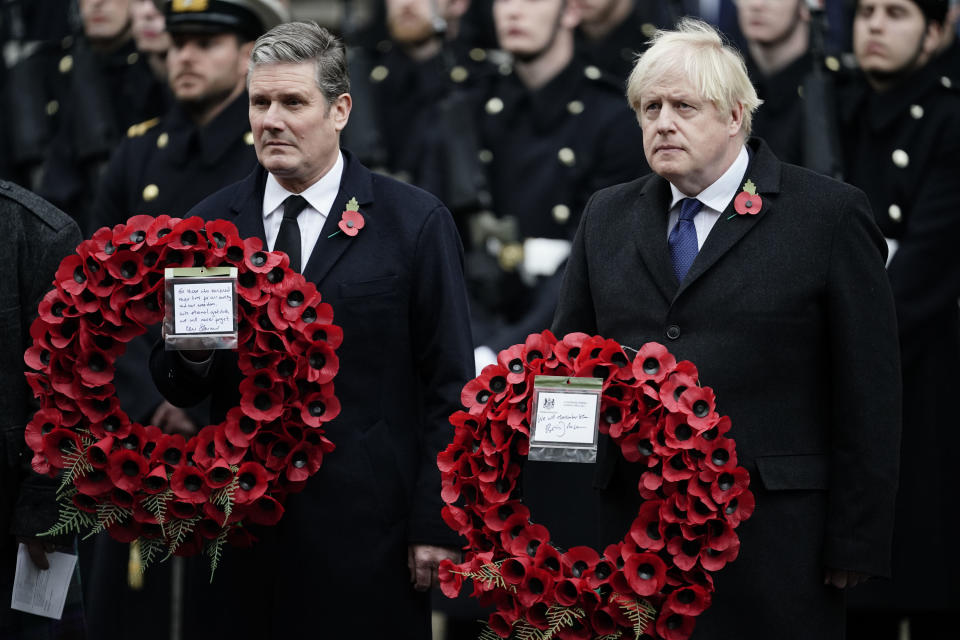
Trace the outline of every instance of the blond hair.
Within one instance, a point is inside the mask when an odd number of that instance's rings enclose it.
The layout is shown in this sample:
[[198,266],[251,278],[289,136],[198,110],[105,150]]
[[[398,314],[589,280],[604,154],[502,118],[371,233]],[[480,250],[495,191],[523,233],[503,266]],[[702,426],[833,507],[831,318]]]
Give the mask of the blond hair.
[[650,46],[638,59],[629,77],[626,95],[631,106],[639,115],[643,94],[667,75],[683,74],[697,91],[700,97],[711,102],[721,111],[730,112],[737,103],[743,105],[743,122],[741,130],[745,138],[750,135],[753,111],[762,103],[750,81],[743,58],[737,50],[727,43],[713,27],[701,20],[687,17],[682,19],[675,30],[657,30],[650,42]]

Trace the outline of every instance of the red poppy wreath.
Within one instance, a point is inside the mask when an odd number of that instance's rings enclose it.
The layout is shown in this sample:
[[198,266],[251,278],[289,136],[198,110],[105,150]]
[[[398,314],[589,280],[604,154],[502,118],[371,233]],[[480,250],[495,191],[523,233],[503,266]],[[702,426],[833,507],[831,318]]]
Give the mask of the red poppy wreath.
[[[713,390],[699,385],[697,368],[688,361],[679,362],[659,343],[646,343],[631,361],[617,341],[575,332],[558,341],[548,330],[499,353],[498,360],[465,386],[461,398],[465,409],[450,417],[455,429],[454,441],[437,457],[442,477],[443,517],[449,526],[467,538],[463,563],[443,562],[440,567],[441,588],[448,597],[457,597],[466,578],[473,581],[473,596],[494,609],[482,637],[538,639],[639,638],[686,639],[692,633],[696,617],[709,607],[714,587],[711,573],[737,557],[740,543],[734,529],[754,511],[747,470],[738,466],[734,440],[727,435],[732,422],[716,412]],[[530,521],[530,511],[516,496],[517,480],[529,448],[529,428],[535,375],[593,377],[603,379],[599,426],[620,449],[625,460],[644,466],[638,488],[642,503],[625,537],[601,552],[582,546],[563,551],[552,545],[548,529]]]
[[[25,374],[40,407],[26,428],[26,441],[34,453],[31,466],[39,473],[63,476],[58,495],[60,520],[48,533],[104,531],[121,542],[139,540],[143,566],[170,554],[187,555],[208,552],[214,570],[226,543],[242,546],[253,543],[247,524],[273,525],[281,518],[286,495],[300,491],[335,445],[324,436],[324,424],[340,413],[332,382],[339,365],[335,350],[342,341],[342,330],[333,324],[332,307],[322,301],[314,285],[290,269],[286,253],[265,251],[259,238],[240,239],[236,228],[228,222],[138,215],[111,229],[103,227],[60,263],[52,290],[43,298],[31,329],[32,345],[25,353],[25,363],[35,371]],[[114,361],[126,350],[126,343],[164,317],[164,271],[165,267],[230,266],[238,268],[238,364],[243,377],[240,404],[229,411],[224,423],[206,426],[192,439],[163,433],[156,426],[133,423],[120,406],[114,387]]]

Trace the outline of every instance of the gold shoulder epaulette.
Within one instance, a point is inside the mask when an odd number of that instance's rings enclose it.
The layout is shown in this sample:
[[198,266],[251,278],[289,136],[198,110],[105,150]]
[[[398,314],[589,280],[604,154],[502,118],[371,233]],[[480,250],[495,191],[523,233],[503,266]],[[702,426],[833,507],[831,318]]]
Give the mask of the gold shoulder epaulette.
[[150,129],[159,123],[160,119],[159,116],[137,124],[135,124],[130,126],[127,131],[127,137],[138,137],[143,135]]

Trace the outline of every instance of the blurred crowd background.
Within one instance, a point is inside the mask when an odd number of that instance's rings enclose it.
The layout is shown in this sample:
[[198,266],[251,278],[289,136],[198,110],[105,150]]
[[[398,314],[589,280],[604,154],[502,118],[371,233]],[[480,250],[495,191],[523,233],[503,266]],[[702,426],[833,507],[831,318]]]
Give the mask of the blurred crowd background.
[[[763,102],[752,126],[781,159],[850,182],[866,191],[890,250],[888,268],[898,307],[904,364],[905,412],[895,581],[854,590],[850,638],[938,639],[937,624],[948,630],[958,603],[956,553],[951,552],[958,511],[949,457],[957,444],[957,418],[950,403],[960,375],[960,250],[960,55],[957,43],[957,0],[495,0],[229,0],[248,12],[315,21],[344,37],[349,48],[353,112],[341,143],[369,167],[436,193],[454,214],[464,246],[478,371],[503,349],[550,325],[563,268],[581,211],[593,191],[646,173],[641,133],[623,90],[635,58],[658,28],[669,28],[688,14],[715,24],[741,51]],[[165,27],[164,12],[205,0],[0,0],[0,176],[40,194],[75,219],[86,236],[136,214],[183,216],[199,199],[247,175],[256,162],[247,115],[244,75],[250,42],[268,26],[264,21],[234,24],[226,45],[218,32]],[[144,585],[128,580],[128,551],[92,550],[85,602],[90,637],[117,637],[112,616],[135,604]],[[189,435],[204,418],[170,407],[135,373],[118,378],[119,393],[130,416]],[[436,638],[476,637],[481,613],[463,599],[452,603],[437,597]],[[140,637],[179,638],[176,577],[152,577],[147,588],[173,592],[174,604],[157,607],[157,624]],[[564,491],[589,491],[589,482],[574,479]]]

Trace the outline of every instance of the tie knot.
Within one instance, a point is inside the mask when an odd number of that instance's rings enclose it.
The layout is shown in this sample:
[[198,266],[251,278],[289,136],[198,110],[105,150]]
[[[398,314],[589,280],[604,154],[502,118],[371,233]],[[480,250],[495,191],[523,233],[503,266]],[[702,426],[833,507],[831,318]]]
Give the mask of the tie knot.
[[681,202],[681,208],[679,216],[679,220],[692,221],[699,212],[702,206],[702,202],[695,198],[684,198]]
[[301,196],[297,195],[292,195],[287,197],[283,204],[283,219],[296,219],[303,210],[308,206],[308,202]]

